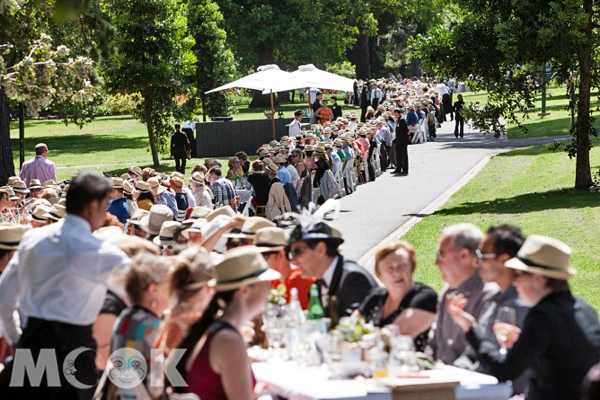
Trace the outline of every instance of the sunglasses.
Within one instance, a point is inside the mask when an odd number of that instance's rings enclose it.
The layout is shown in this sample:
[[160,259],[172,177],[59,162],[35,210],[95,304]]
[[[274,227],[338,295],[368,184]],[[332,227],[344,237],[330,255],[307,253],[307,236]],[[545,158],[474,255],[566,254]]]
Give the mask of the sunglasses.
[[307,246],[302,246],[304,247],[299,247],[293,250],[290,250],[288,253],[288,259],[291,260],[292,260],[302,255],[309,247]]
[[497,254],[495,253],[482,253],[478,248],[475,252],[475,254],[477,257],[479,262],[481,262],[485,259],[492,259],[497,257]]

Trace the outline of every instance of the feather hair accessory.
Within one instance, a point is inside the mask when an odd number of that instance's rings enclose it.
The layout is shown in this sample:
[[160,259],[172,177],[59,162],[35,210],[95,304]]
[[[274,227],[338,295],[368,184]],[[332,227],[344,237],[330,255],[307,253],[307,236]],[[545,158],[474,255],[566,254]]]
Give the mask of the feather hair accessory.
[[331,227],[323,222],[326,215],[333,212],[333,219],[337,218],[340,210],[340,204],[338,200],[328,199],[324,204],[317,208],[316,204],[311,202],[308,208],[303,209],[301,213],[286,213],[283,218],[291,219],[296,225],[290,237],[290,243],[302,240],[320,239],[323,240],[332,240],[342,243],[343,239],[333,237]]

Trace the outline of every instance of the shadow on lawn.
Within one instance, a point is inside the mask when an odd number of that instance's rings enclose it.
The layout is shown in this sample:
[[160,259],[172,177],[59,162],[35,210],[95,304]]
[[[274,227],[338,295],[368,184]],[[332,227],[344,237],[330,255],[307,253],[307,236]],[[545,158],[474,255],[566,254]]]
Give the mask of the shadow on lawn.
[[[46,143],[50,152],[49,158],[56,155],[77,154],[82,154],[109,151],[117,149],[123,149],[144,148],[148,147],[148,137],[131,137],[111,136],[104,134],[86,134],[84,135],[46,136],[41,136],[34,138],[26,139],[25,144],[26,151],[32,151],[37,143]],[[12,148],[18,150],[19,148],[19,143],[18,139],[11,139]]]
[[519,214],[554,209],[567,209],[591,207],[596,207],[600,206],[600,196],[598,196],[598,190],[592,190],[584,192],[566,189],[562,190],[534,193],[529,193],[507,198],[502,198],[491,201],[473,202],[466,202],[454,207],[441,209],[434,214],[439,215],[458,215],[481,214]]

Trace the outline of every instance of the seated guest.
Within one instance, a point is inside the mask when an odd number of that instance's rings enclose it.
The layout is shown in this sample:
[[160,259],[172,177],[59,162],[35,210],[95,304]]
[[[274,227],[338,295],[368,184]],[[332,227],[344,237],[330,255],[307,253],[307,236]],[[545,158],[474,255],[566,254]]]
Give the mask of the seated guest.
[[279,273],[269,268],[265,260],[255,246],[244,246],[228,251],[214,269],[215,278],[208,282],[217,291],[201,318],[190,328],[189,333],[178,347],[186,351],[177,364],[177,369],[188,385],[186,388],[174,388],[196,394],[203,400],[248,399],[254,398],[255,381],[246,350],[246,346],[240,332],[246,322],[262,312],[266,306],[271,287],[268,281],[279,278]]
[[170,180],[171,188],[175,193],[175,197],[177,208],[176,221],[183,221],[187,212],[189,205],[188,198],[184,192],[183,187],[184,183],[182,179],[178,177],[172,177]]
[[200,172],[193,172],[190,180],[190,184],[194,198],[195,198],[197,206],[208,207],[212,208],[213,205],[212,200],[212,194],[205,186],[205,177],[204,173]]
[[209,178],[217,207],[224,206],[234,206],[234,201],[237,193],[234,187],[231,182],[223,177],[220,167],[214,167],[209,170]]
[[124,195],[123,180],[119,178],[113,178],[111,181],[113,188],[111,195],[111,201],[109,207],[107,211],[119,219],[120,224],[125,224],[130,215],[126,197]]
[[285,297],[288,304],[290,300],[289,294],[292,288],[298,289],[298,298],[303,309],[307,309],[311,284],[315,282],[314,278],[305,279],[301,277],[301,273],[299,269],[291,265],[288,259],[285,250],[287,243],[285,232],[282,228],[276,227],[267,227],[259,229],[256,233],[256,237],[254,243],[262,253],[271,268],[275,270],[281,274],[280,278],[270,282],[275,289],[282,284],[286,287]]
[[533,374],[528,384],[526,400],[577,400],[581,398],[581,385],[588,370],[597,362],[600,355],[600,325],[596,312],[585,301],[572,296],[567,280],[577,272],[570,264],[571,248],[559,240],[543,236],[532,235],[527,238],[516,256],[505,263],[506,267],[514,269],[514,282],[522,304],[531,307],[517,338],[509,338],[506,344],[510,348],[507,353],[501,352],[497,341],[489,339],[474,317],[464,310],[469,301],[462,295],[446,301],[449,314],[466,334],[467,341],[474,348],[481,363],[502,382],[518,376],[530,366]]
[[236,158],[237,156],[240,161],[240,164],[243,171],[243,176],[247,176],[250,170],[251,163],[250,163],[248,155],[245,152],[241,151],[235,154]]
[[[338,248],[344,241],[341,237],[334,236],[331,227],[322,222],[307,226],[297,225],[289,238],[290,261],[299,267],[302,277],[306,279],[316,278],[320,293],[325,316],[330,317],[333,308],[339,317],[349,316],[364,300],[368,292],[377,285],[373,277],[365,269],[354,262],[346,259],[339,253]],[[336,296],[338,304],[331,304],[331,296]]]
[[390,324],[394,324],[398,326],[402,335],[409,335],[414,339],[416,351],[423,351],[427,342],[429,329],[435,317],[437,295],[433,289],[426,284],[413,282],[413,276],[417,263],[417,256],[414,248],[410,243],[399,241],[386,246],[379,250],[375,257],[375,272],[377,276],[383,283],[385,287],[375,287],[367,295],[364,301],[354,313],[355,316],[362,316],[368,321],[379,327]]
[[146,182],[141,180],[137,180],[135,188],[139,193],[136,203],[138,208],[149,211],[151,207],[155,204],[155,199],[154,195],[150,192],[150,185]]
[[173,270],[166,279],[171,297],[176,299],[176,304],[172,307],[170,312],[161,326],[153,348],[163,349],[166,358],[172,350],[177,347],[183,338],[188,334],[190,326],[200,318],[213,295],[213,289],[206,284],[212,277],[212,266],[207,252],[202,247],[196,246],[186,249],[179,254],[179,258],[188,262],[179,262],[175,265]]
[[297,188],[300,177],[298,173],[296,168],[293,163],[294,159],[293,155],[288,155],[287,160],[286,168],[289,172],[291,176],[292,184],[294,188]]
[[228,164],[229,169],[226,176],[227,179],[235,181],[237,174],[240,178],[244,175],[243,170],[241,166],[241,163],[238,157],[233,157],[229,159]]
[[292,178],[290,173],[285,165],[287,161],[286,157],[282,155],[276,155],[273,160],[274,164],[276,165],[278,169],[277,176],[281,182],[284,187],[288,184],[292,184]]
[[496,294],[498,287],[494,283],[484,284],[478,272],[478,259],[476,252],[484,236],[480,229],[471,224],[458,224],[447,227],[443,231],[438,246],[437,258],[435,263],[438,267],[445,284],[438,298],[437,315],[431,329],[428,346],[434,358],[446,364],[452,364],[466,351],[466,342],[464,333],[452,319],[444,306],[445,296],[449,294],[463,294],[468,298],[469,304],[465,310],[475,317],[479,318],[489,298]]
[[253,199],[256,205],[263,206],[267,204],[270,184],[270,180],[268,175],[264,170],[264,166],[263,162],[259,160],[255,160],[252,164],[252,170],[248,176],[248,182],[252,185],[253,189]]

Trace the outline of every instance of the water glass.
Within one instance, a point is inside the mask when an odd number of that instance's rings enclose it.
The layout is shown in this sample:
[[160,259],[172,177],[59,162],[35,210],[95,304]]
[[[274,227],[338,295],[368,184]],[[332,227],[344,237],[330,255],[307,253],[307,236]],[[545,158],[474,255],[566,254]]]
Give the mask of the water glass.
[[506,326],[506,324],[512,325],[516,325],[516,313],[514,308],[507,306],[503,306],[498,308],[496,315],[495,321],[493,328],[494,332],[498,339],[501,344],[500,354],[506,354],[507,352],[506,342],[509,334],[509,330]]

